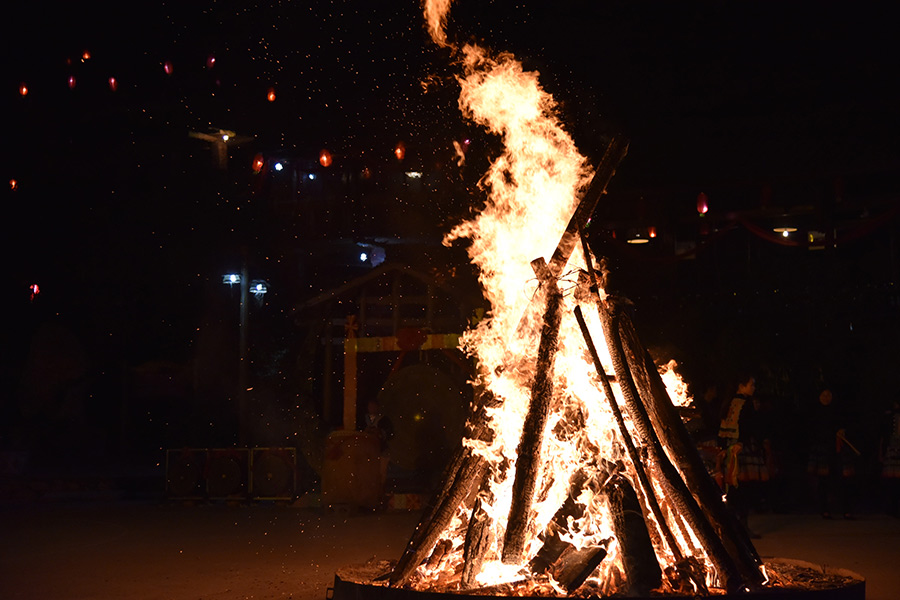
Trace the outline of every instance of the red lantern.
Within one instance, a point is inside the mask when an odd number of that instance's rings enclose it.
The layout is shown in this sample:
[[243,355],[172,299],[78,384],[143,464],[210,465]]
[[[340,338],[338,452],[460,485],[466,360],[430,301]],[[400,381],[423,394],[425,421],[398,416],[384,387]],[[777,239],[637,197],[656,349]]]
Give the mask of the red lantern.
[[29,90],[27,86],[24,82],[20,84],[19,88],[19,92],[22,97],[23,95],[23,97],[27,95]]
[[89,60],[91,58],[91,54],[88,50],[84,50],[82,56],[82,62]]
[[333,162],[333,158],[331,153],[326,149],[322,149],[319,154],[319,160],[320,164],[324,167],[329,167]]
[[212,69],[214,67],[216,60],[214,55],[210,54],[207,59],[206,64],[206,65],[208,69]]
[[276,98],[275,91],[273,87],[270,87],[267,92],[267,98],[269,102],[273,102]]
[[170,61],[166,61],[163,65],[163,69],[164,71],[167,75],[171,75],[173,71],[173,66],[171,62]]
[[73,76],[69,76],[67,82],[69,89],[74,89],[74,88],[76,84],[76,78]]
[[110,77],[108,81],[110,90],[113,92],[116,92],[118,87],[118,83],[116,78],[114,77]]
[[650,226],[648,229],[648,234],[649,238],[656,238],[657,236],[657,231],[655,226]]
[[398,161],[404,160],[406,152],[405,144],[401,141],[397,143],[394,149],[394,153]]
[[697,206],[696,204],[697,211],[700,215],[704,215],[708,212],[709,208],[708,203],[708,197],[704,192],[700,192],[697,197]]
[[258,174],[261,172],[264,165],[264,159],[263,155],[259,153],[255,155],[253,162],[252,167],[254,174]]
[[9,180],[10,190],[15,192],[18,188],[18,183],[16,179],[11,179]]

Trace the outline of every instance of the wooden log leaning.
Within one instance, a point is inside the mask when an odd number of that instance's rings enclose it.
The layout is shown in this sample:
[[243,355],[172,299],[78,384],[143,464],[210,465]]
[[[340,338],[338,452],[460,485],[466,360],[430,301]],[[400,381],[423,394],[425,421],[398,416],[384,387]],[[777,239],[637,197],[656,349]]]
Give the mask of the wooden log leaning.
[[[646,503],[658,526],[662,536],[676,560],[681,561],[684,557],[665,518],[650,482],[634,442],[624,422],[624,418],[615,398],[609,379],[601,362],[593,340],[583,316],[580,306],[576,306],[574,312],[593,362],[601,381],[603,392],[606,397],[627,453],[636,473],[637,479]],[[599,302],[599,296],[595,299]]]
[[[580,232],[586,225],[597,206],[600,199],[606,192],[606,188],[614,175],[619,165],[628,152],[628,140],[618,136],[611,139],[583,195],[569,221],[557,246],[551,256],[548,266],[551,277],[558,278],[568,262],[578,242]],[[521,332],[525,326],[535,318],[540,305],[534,299],[526,308],[517,326],[517,333]]]
[[607,311],[603,304],[597,305],[617,380],[623,393],[623,398],[636,431],[646,445],[651,459],[655,464],[659,472],[657,480],[668,498],[696,534],[707,556],[721,578],[726,589],[730,592],[737,592],[747,585],[733,559],[726,550],[723,543],[665,452],[638,393],[625,359],[615,311]]
[[[488,465],[486,461],[461,442],[445,469],[441,479],[442,485],[434,494],[389,579],[390,585],[396,587],[406,584],[416,569],[428,556],[460,506],[468,502],[481,486],[488,472]],[[492,395],[486,392],[477,395],[467,427],[466,438],[476,440],[487,441],[493,433],[487,423],[486,410],[498,403]]]
[[606,188],[627,153],[629,142],[622,137],[614,137],[609,143],[588,187],[586,192],[571,218],[561,239],[549,262],[549,266],[552,276],[558,277],[567,263],[579,240],[580,232],[585,226],[596,208],[600,198],[606,193]]
[[645,520],[635,490],[623,475],[615,475],[605,491],[613,518],[614,531],[620,547],[629,596],[650,597],[650,591],[661,586],[662,572],[654,550],[648,529],[648,525]]
[[504,563],[515,564],[522,560],[536,484],[539,473],[541,449],[553,392],[553,362],[557,351],[562,311],[562,297],[555,279],[551,277],[543,259],[538,258],[532,264],[541,279],[542,292],[546,298],[546,306],[529,406],[518,447],[511,503],[501,558]]
[[484,557],[494,538],[492,530],[492,519],[484,508],[480,497],[473,507],[468,526],[464,545],[463,566],[460,585],[461,589],[466,590],[474,588],[476,584],[476,577],[480,573]]
[[656,366],[649,354],[641,344],[630,318],[623,311],[618,318],[619,336],[622,342],[625,358],[634,377],[635,384],[649,417],[665,446],[672,454],[672,460],[677,463],[682,474],[701,507],[739,569],[743,579],[752,590],[762,587],[764,577],[760,569],[762,562],[751,541],[747,532],[723,501],[721,490],[710,476],[692,440],[667,392]]

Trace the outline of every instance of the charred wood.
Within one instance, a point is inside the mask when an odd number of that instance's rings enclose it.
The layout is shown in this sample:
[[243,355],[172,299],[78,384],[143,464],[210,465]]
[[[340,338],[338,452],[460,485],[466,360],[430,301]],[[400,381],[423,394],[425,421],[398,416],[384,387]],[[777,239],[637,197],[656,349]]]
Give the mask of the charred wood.
[[576,550],[575,548],[570,546],[551,567],[551,573],[558,584],[565,588],[568,593],[572,593],[584,584],[587,579],[596,569],[607,555],[607,548],[603,546],[591,546]]
[[[444,529],[448,526],[459,506],[471,496],[473,489],[477,492],[488,471],[488,466],[484,459],[474,454],[470,448],[461,443],[446,466],[441,479],[442,484],[432,497],[392,574],[390,580],[391,586],[399,586],[405,584],[413,572],[431,551]],[[466,428],[466,438],[483,441],[489,440],[492,434],[487,417],[487,410],[500,402],[488,392],[483,391],[476,396]]]
[[707,555],[722,579],[725,587],[730,592],[738,591],[751,582],[745,581],[733,558],[726,550],[722,541],[693,496],[679,473],[666,454],[636,388],[619,336],[618,315],[614,303],[608,312],[602,303],[597,305],[613,365],[627,409],[637,432],[648,449],[651,459],[659,469],[661,475],[658,479],[663,491],[697,535]]
[[429,569],[434,569],[439,566],[439,565],[452,547],[452,540],[445,538],[443,538],[436,543],[433,550],[426,563]]
[[592,178],[587,190],[571,218],[563,235],[549,262],[549,267],[552,275],[557,278],[567,263],[578,242],[580,230],[585,226],[596,208],[600,198],[606,193],[606,188],[628,151],[628,141],[619,137],[614,137],[610,142]]
[[463,567],[460,586],[463,590],[470,589],[476,585],[476,577],[481,570],[485,555],[493,542],[492,521],[484,507],[480,497],[473,508],[465,538]]
[[615,475],[613,479],[606,487],[606,496],[613,519],[613,527],[621,552],[629,596],[650,596],[650,591],[660,586],[662,575],[637,495],[628,480],[623,475]]
[[518,448],[511,503],[502,553],[503,563],[517,563],[522,557],[539,470],[541,448],[553,391],[553,364],[557,349],[562,312],[562,297],[555,279],[551,278],[542,258],[533,263],[541,277],[541,284],[546,300],[546,305],[538,352],[535,375],[531,388],[531,397]]
[[664,444],[672,453],[672,458],[679,466],[684,478],[725,547],[734,560],[743,577],[752,588],[761,587],[764,578],[760,569],[761,559],[753,546],[748,534],[722,500],[722,492],[710,476],[692,440],[668,394],[653,360],[641,344],[631,321],[626,314],[621,313],[617,319],[620,338],[623,346],[624,355],[649,418]]
[[[603,391],[608,401],[629,458],[633,466],[646,503],[656,522],[664,539],[677,560],[681,560],[683,556],[661,509],[645,469],[642,457],[638,454],[636,446],[625,424],[624,418],[613,393],[609,379],[602,364],[582,313],[581,308],[577,306],[574,312],[602,385]],[[592,288],[595,293],[597,288]],[[599,302],[599,296],[595,299]]]
[[433,510],[429,511],[430,519],[420,523],[393,572],[390,579],[391,586],[404,585],[420,564],[431,552],[441,535],[450,523],[460,506],[471,501],[488,472],[488,464],[484,459],[467,449],[466,455],[462,460],[450,484]]
[[[628,141],[620,137],[614,137],[609,143],[587,188],[569,222],[565,231],[552,255],[548,266],[551,277],[556,278],[561,274],[577,244],[579,232],[587,223],[596,208],[600,198],[606,193],[606,188],[628,151]],[[517,327],[517,332],[521,332],[527,323],[535,317],[540,305],[533,300],[526,309]]]
[[584,469],[579,469],[570,478],[567,498],[549,523],[543,535],[544,544],[529,564],[529,568],[532,573],[545,573],[549,568],[562,554],[571,545],[561,540],[560,534],[568,529],[568,519],[577,520],[583,517],[586,507],[577,501],[588,480],[588,475]]

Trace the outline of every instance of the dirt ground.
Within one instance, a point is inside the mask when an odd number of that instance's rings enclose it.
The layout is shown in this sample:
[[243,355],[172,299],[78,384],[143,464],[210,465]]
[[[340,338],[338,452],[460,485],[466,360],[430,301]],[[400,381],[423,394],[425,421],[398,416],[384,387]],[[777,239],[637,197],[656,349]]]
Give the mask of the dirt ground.
[[[300,600],[324,600],[336,568],[376,558],[398,558],[417,521],[417,512],[389,512],[373,514],[339,514],[327,510],[268,505],[236,507],[207,505],[191,506],[158,504],[152,502],[45,502],[0,508],[0,599],[20,599],[225,600],[290,598]],[[826,521],[812,515],[763,515],[753,518],[750,525],[764,535],[756,543],[761,555],[794,558],[853,570],[867,577],[868,600],[894,600],[900,592],[900,520],[870,515],[854,521]]]

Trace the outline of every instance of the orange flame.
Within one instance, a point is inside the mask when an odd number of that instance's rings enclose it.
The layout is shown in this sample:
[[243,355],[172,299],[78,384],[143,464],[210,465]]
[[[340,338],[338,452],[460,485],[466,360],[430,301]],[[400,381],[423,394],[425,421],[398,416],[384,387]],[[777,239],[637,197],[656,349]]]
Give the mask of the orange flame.
[[[493,465],[516,464],[519,443],[530,401],[536,350],[543,322],[538,318],[523,319],[537,287],[530,262],[537,257],[550,258],[562,236],[591,175],[590,166],[557,118],[553,97],[540,87],[538,72],[529,72],[509,53],[494,54],[472,43],[459,50],[463,70],[459,107],[466,117],[502,139],[504,150],[492,163],[478,185],[486,194],[485,206],[477,216],[454,227],[444,238],[445,245],[466,238],[470,260],[479,270],[479,280],[492,311],[463,335],[462,347],[479,361],[479,381],[500,403],[487,413],[494,437],[489,442],[467,439],[462,442]],[[563,294],[563,315],[557,352],[552,363],[554,388],[545,432],[565,428],[572,413],[580,414],[584,423],[567,429],[568,435],[542,435],[538,488],[543,492],[532,504],[523,563],[510,565],[501,563],[502,544],[512,499],[513,469],[495,469],[490,475],[488,492],[479,496],[491,520],[494,544],[486,553],[477,583],[490,585],[522,578],[522,571],[543,543],[539,536],[567,496],[569,479],[576,470],[600,456],[629,463],[621,448],[620,437],[607,400],[597,384],[598,373],[586,352],[584,341],[572,313],[577,302],[572,295],[577,270],[586,268],[586,256],[575,251],[557,282]],[[576,548],[607,543],[614,538],[611,512],[604,496],[586,488],[577,499],[589,509],[561,535]],[[443,570],[455,568],[461,562],[467,516],[460,512],[446,531],[453,548],[439,566],[419,566],[420,585],[427,588]],[[451,0],[426,0],[424,11],[432,39],[441,46],[452,46],[443,30]],[[613,371],[596,310],[583,313],[597,345],[603,369]],[[624,569],[615,542],[596,575],[612,580]],[[676,534],[678,547],[687,555],[698,545],[692,532],[682,524]],[[656,555],[665,566],[673,564],[673,549],[659,546]],[[622,395],[617,385],[613,384],[614,403]],[[633,427],[625,414],[627,428]]]

